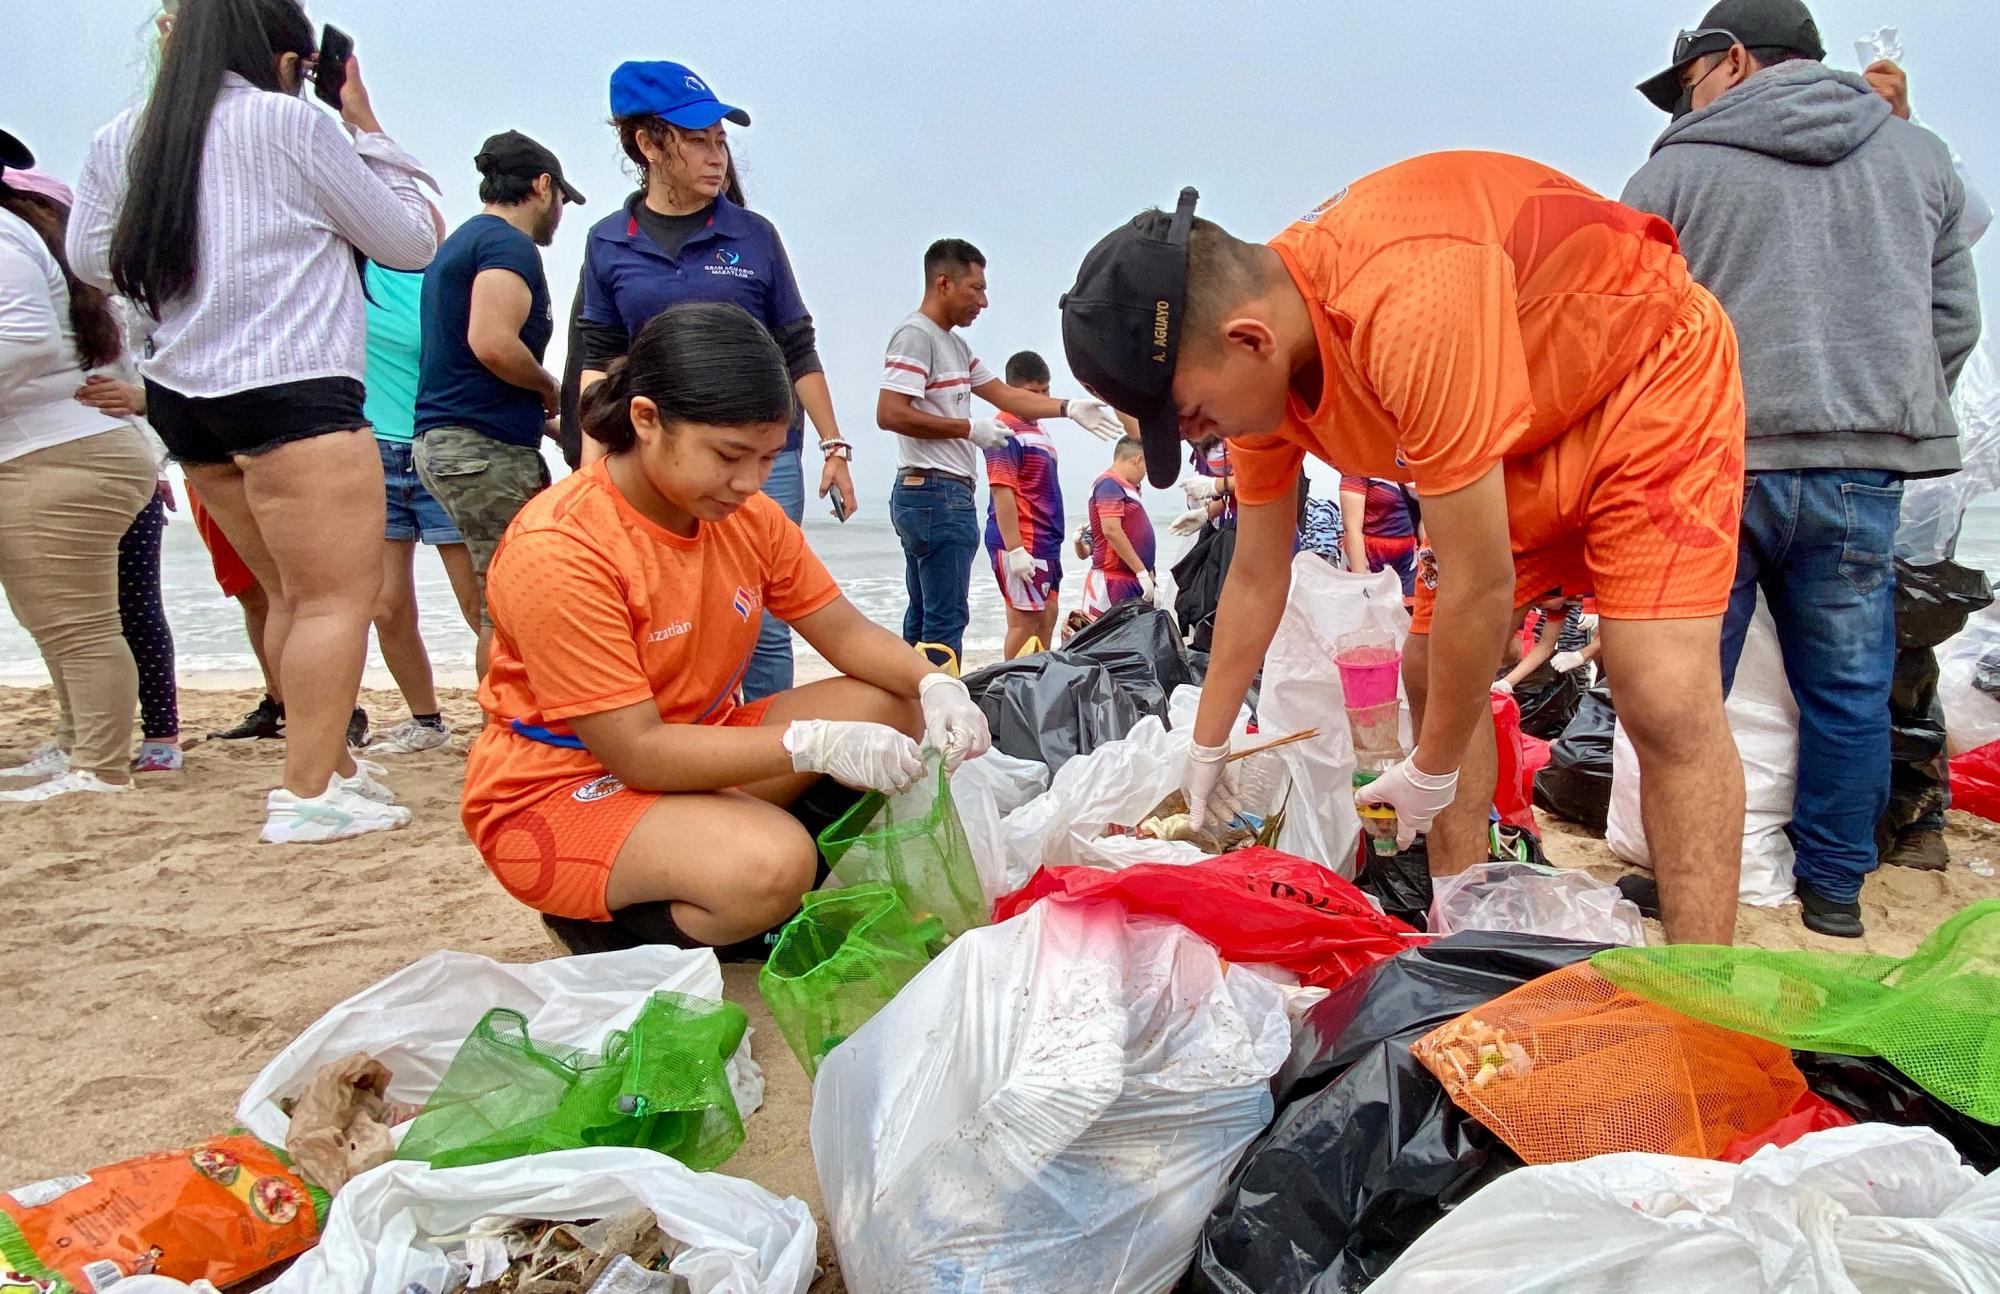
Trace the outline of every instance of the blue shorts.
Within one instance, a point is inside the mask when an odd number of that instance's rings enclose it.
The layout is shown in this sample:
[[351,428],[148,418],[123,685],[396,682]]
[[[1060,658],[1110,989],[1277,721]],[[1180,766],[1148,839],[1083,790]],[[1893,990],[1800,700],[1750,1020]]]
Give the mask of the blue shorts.
[[425,489],[416,472],[411,444],[377,438],[385,483],[387,509],[386,540],[406,542],[416,540],[434,546],[465,543],[464,539],[438,501]]

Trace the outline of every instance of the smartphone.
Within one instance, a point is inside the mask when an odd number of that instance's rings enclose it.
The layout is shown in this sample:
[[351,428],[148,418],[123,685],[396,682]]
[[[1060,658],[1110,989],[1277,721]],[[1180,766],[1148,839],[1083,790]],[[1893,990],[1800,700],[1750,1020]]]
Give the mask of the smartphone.
[[342,98],[347,72],[347,63],[355,48],[352,38],[338,28],[328,24],[323,27],[319,43],[319,51],[315,73],[315,94],[322,101],[338,111],[342,105]]
[[829,498],[831,502],[833,514],[837,521],[844,523],[847,518],[848,511],[847,502],[844,492],[839,485],[834,485],[829,488]]

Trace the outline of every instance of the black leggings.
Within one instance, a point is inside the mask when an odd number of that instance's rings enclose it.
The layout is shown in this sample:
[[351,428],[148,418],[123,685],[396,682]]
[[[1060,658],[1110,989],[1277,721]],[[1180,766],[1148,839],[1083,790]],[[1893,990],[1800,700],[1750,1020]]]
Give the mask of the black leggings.
[[162,536],[166,521],[162,500],[157,494],[139,513],[119,542],[118,591],[122,630],[137,667],[143,736],[148,740],[165,740],[179,732],[174,644],[162,604],[160,570]]

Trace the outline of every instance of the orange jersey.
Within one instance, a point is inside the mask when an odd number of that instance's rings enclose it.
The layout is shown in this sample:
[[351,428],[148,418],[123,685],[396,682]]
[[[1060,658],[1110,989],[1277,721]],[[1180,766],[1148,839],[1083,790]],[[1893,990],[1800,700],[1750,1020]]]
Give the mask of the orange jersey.
[[729,723],[738,706],[740,683],[757,639],[764,609],[791,622],[833,603],[840,591],[799,530],[774,501],[760,493],[721,523],[702,523],[693,537],[678,536],[641,516],[619,493],[601,460],[543,492],[524,507],[505,533],[489,570],[485,593],[495,626],[489,670],[478,695],[490,721],[470,753],[463,799],[463,819],[476,841],[485,825],[541,797],[560,784],[605,773],[590,752],[524,738],[511,729],[513,721],[567,735],[566,719],[651,701],[666,723]]
[[1664,221],[1602,197],[1547,166],[1510,155],[1456,151],[1417,157],[1362,178],[1271,241],[1311,310],[1325,382],[1317,409],[1291,395],[1287,418],[1274,433],[1231,441],[1238,492],[1246,504],[1287,498],[1308,451],[1350,474],[1414,481],[1423,494],[1445,494],[1470,484],[1507,459],[1535,453],[1579,423],[1633,370],[1664,335],[1693,286],[1673,232]]

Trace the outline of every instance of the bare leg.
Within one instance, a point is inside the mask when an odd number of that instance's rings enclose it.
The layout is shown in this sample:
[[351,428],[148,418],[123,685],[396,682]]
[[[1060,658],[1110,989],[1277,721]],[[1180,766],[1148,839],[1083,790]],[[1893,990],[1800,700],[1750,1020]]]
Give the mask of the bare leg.
[[463,543],[438,545],[436,551],[445,570],[462,616],[468,627],[477,633],[480,619],[480,591],[467,546]]
[[272,666],[266,643],[269,600],[261,584],[253,584],[238,596],[238,600],[245,622],[246,633],[263,676],[265,693],[280,704],[283,700],[282,687]]
[[1733,940],[1741,862],[1745,791],[1741,762],[1724,714],[1720,672],[1721,619],[1643,621],[1602,619],[1603,652],[1618,714],[1640,760],[1642,823],[1653,854],[1667,936],[1673,942],[1728,944]]
[[1032,611],[1022,611],[1010,605],[1005,607],[1006,625],[1003,647],[1003,659],[1013,660],[1032,635],[1040,620],[1040,613]]
[[384,540],[381,589],[372,618],[383,657],[412,715],[438,713],[432,668],[421,634],[413,577],[415,540]]
[[1058,600],[1052,596],[1039,616],[1034,628],[1034,635],[1039,638],[1045,649],[1053,649],[1056,645],[1056,634],[1060,616]]
[[[1454,875],[1488,860],[1488,829],[1497,777],[1497,756],[1490,712],[1482,714],[1459,769],[1457,792],[1452,803],[1438,815],[1426,837],[1430,873],[1435,877]],[[1428,681],[1428,635],[1411,634],[1404,646],[1403,677],[1415,727],[1421,732]]]
[[483,682],[489,666],[493,629],[482,624],[478,629],[476,652],[476,668],[479,679]]

